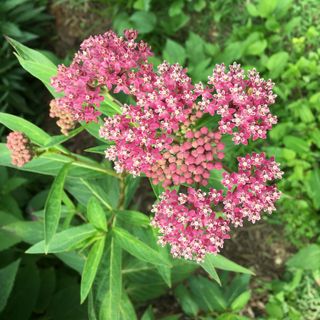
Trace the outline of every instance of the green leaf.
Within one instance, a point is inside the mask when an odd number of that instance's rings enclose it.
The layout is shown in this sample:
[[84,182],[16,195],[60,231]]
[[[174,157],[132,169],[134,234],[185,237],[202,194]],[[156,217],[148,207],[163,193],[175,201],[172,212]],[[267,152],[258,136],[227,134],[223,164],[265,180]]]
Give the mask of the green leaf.
[[133,5],[133,8],[137,10],[149,11],[150,7],[151,0],[136,0]]
[[139,11],[133,14],[130,18],[130,22],[132,22],[136,30],[137,29],[141,35],[142,34],[148,33],[154,30],[156,23],[157,19],[155,14],[151,12]]
[[226,301],[220,288],[217,284],[201,276],[193,276],[189,281],[190,288],[192,292],[194,300],[196,301],[200,308],[206,311],[211,311],[209,312],[216,311],[221,312],[227,309],[227,305],[227,301]]
[[183,65],[186,59],[186,53],[184,48],[178,43],[170,39],[167,39],[163,53],[163,58],[169,62],[170,63],[175,64],[173,63],[178,63],[181,65]]
[[55,234],[50,242],[49,246],[47,251],[45,251],[45,244],[44,240],[37,243],[27,250],[26,253],[33,254],[38,254],[47,252],[48,253],[58,253],[72,250],[84,241],[92,237],[97,234],[97,230],[93,226],[89,224],[84,224],[84,225],[73,227],[63,231]]
[[188,289],[182,284],[181,284],[174,290],[174,294],[182,308],[183,311],[188,315],[192,316],[196,316],[199,312],[199,308],[197,304],[193,299]]
[[50,189],[46,202],[45,206],[44,221],[44,230],[45,248],[47,248],[50,242],[57,230],[61,214],[61,202],[65,180],[70,166],[68,163],[60,171],[56,177]]
[[151,179],[149,179],[151,186],[156,197],[159,198],[159,197],[165,190],[162,186],[162,184],[160,183],[156,185],[154,184],[153,183]]
[[313,200],[314,206],[316,209],[320,209],[320,170],[318,169],[314,169],[310,174],[307,179],[305,183],[306,183],[307,191],[312,200]]
[[233,301],[231,305],[231,309],[235,311],[239,311],[243,309],[249,301],[251,297],[251,291],[249,290],[242,293]]
[[90,250],[83,269],[81,281],[81,289],[80,293],[81,299],[81,303],[83,303],[87,297],[91,289],[93,283],[100,263],[104,248],[105,241],[105,237],[103,237],[95,242]]
[[24,133],[32,142],[41,146],[45,145],[46,141],[51,138],[50,137],[47,133],[35,125],[28,121],[22,118],[6,113],[4,113],[0,112],[0,123],[1,123],[8,128],[13,131],[18,131]]
[[247,3],[246,6],[246,8],[249,14],[250,15],[254,17],[256,17],[260,14],[259,13],[256,6],[255,5],[251,3]]
[[43,146],[46,148],[56,146],[65,142],[69,140],[85,129],[85,127],[79,127],[69,132],[67,136],[63,135],[59,135],[51,137],[49,139],[45,145]]
[[53,96],[58,96],[50,84],[50,79],[57,74],[57,68],[46,56],[39,52],[35,50],[31,49],[15,40],[10,38],[6,38],[16,51],[16,55],[22,67],[32,75],[42,81]]
[[207,255],[204,261],[205,262],[200,263],[201,266],[211,277],[213,279],[220,285],[221,285],[221,282],[219,276],[216,271],[214,266],[212,256],[208,255]]
[[286,67],[289,58],[289,54],[287,52],[283,51],[279,52],[278,52],[269,57],[268,61],[267,62],[267,67],[270,71],[270,74],[272,78],[277,78],[283,71]]
[[13,288],[13,287],[20,262],[20,260],[18,260],[1,269],[0,270],[0,285],[1,289],[0,300],[0,312],[3,310],[6,305],[8,299]]
[[124,210],[122,211],[116,211],[117,216],[117,220],[119,220],[129,226],[145,227],[149,227],[150,225],[150,220],[148,216],[140,212],[131,210]]
[[145,312],[143,314],[141,318],[141,320],[155,320],[155,319],[152,307],[153,306],[149,305]]
[[18,222],[11,223],[7,225],[2,227],[5,230],[15,235],[23,241],[29,243],[29,244],[33,244],[43,239],[43,224],[37,221],[16,221]]
[[88,203],[87,210],[87,214],[89,222],[98,229],[100,230],[107,231],[107,222],[106,215],[100,203],[97,199],[96,197],[91,197]]
[[108,287],[108,291],[102,304],[100,316],[100,320],[120,320],[120,309],[122,293],[122,276],[121,272],[122,264],[122,252],[121,248],[116,240],[112,236],[110,246],[110,262]]
[[241,266],[234,262],[220,255],[216,255],[208,254],[206,257],[206,261],[210,262],[216,268],[223,270],[237,272],[241,273],[254,275],[254,273],[250,270]]
[[297,268],[305,270],[314,270],[319,269],[320,263],[320,246],[315,244],[312,244],[307,246],[302,249],[296,254],[289,259],[286,264],[289,267],[293,268]]
[[182,12],[183,14],[184,1],[182,0],[175,0],[170,6],[168,11],[169,17],[173,17],[181,14]]
[[119,243],[121,247],[132,255],[141,260],[157,265],[161,265],[170,266],[169,262],[161,256],[161,254],[130,234],[130,233],[123,229],[116,227],[112,229],[116,239]]
[[260,16],[266,18],[270,16],[274,11],[276,8],[278,0],[259,0],[257,7],[257,10]]
[[290,149],[298,153],[299,154],[304,154],[308,152],[309,150],[309,146],[308,142],[300,138],[293,136],[287,136],[283,139],[284,145],[285,143],[286,148]]
[[134,307],[128,296],[124,291],[122,294],[122,298],[120,308],[120,319],[123,320],[137,320],[137,315],[136,315]]

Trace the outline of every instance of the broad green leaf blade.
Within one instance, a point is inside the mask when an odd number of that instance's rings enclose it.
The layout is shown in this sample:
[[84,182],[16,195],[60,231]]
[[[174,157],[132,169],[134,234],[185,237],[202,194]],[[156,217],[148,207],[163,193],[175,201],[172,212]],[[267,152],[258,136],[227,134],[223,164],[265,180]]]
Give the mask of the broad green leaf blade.
[[122,293],[122,275],[121,271],[122,265],[122,252],[121,248],[119,244],[113,236],[110,243],[110,263],[108,285],[108,292],[105,296],[102,306],[100,316],[100,320],[120,320],[120,309]]
[[137,316],[133,305],[128,296],[125,292],[123,292],[122,297],[122,299],[120,307],[120,320],[137,320]]
[[201,276],[193,276],[189,281],[189,285],[192,292],[194,300],[196,301],[200,308],[206,311],[211,311],[209,312],[215,311],[222,312],[226,310],[227,306],[227,302],[220,287],[215,283]]
[[96,241],[93,245],[89,252],[88,256],[86,260],[82,274],[81,283],[81,294],[80,292],[81,299],[81,303],[83,303],[87,297],[91,289],[93,283],[100,263],[104,248],[105,241],[105,237],[103,237],[103,238]]
[[[93,226],[89,224],[84,224],[84,225],[73,227],[63,231],[55,234],[50,242],[47,253],[58,253],[72,250],[84,241],[92,237],[97,234],[97,230]],[[45,253],[45,244],[44,240],[37,243],[27,250],[26,253],[33,254],[38,254]]]
[[148,216],[140,212],[132,210],[124,210],[120,211],[116,211],[117,216],[117,220],[127,224],[127,225],[141,227],[150,227],[150,220]]
[[0,123],[1,123],[8,128],[13,131],[18,131],[23,133],[33,142],[41,146],[45,145],[46,141],[51,138],[50,137],[47,133],[32,123],[24,119],[14,115],[0,112]]
[[61,170],[56,177],[50,189],[46,202],[45,206],[44,221],[44,230],[45,248],[47,249],[50,242],[57,230],[60,218],[61,212],[61,202],[65,180],[70,166],[71,165],[67,164]]
[[89,222],[95,227],[100,230],[107,231],[107,222],[106,215],[100,203],[97,199],[96,197],[91,197],[88,203],[87,210],[87,214]]
[[249,301],[251,297],[251,292],[252,291],[248,290],[242,293],[233,301],[231,305],[231,309],[234,311],[239,311],[243,309]]
[[182,284],[181,284],[174,290],[174,294],[177,299],[183,310],[187,315],[194,316],[194,317],[198,314],[199,310],[199,308],[197,304],[192,297],[188,289]]
[[144,261],[148,262],[152,264],[159,265],[171,266],[169,262],[161,256],[162,255],[132,235],[124,229],[118,227],[114,227],[113,230],[116,239],[122,248],[137,258]]
[[208,254],[206,257],[206,261],[210,262],[214,267],[218,269],[236,272],[254,275],[254,272],[246,268],[241,266],[234,262],[220,255],[216,255]]
[[286,263],[288,267],[301,269],[306,270],[315,270],[319,269],[320,263],[320,246],[315,244],[311,244],[303,248],[297,253],[290,258]]
[[6,305],[8,299],[12,290],[20,262],[20,260],[18,260],[1,269],[0,270],[0,286],[1,290],[0,299],[0,312],[3,310]]
[[57,68],[49,58],[43,54],[35,50],[31,49],[15,40],[7,37],[7,39],[12,46],[16,50],[16,55],[22,67],[28,72],[35,77],[42,81],[53,96],[58,96],[50,84],[50,79],[57,74]]
[[204,261],[205,262],[200,263],[201,266],[211,277],[213,279],[221,286],[221,282],[219,276],[216,271],[211,258],[209,255],[207,255]]
[[141,320],[155,320],[155,319],[152,307],[150,304],[149,306],[145,312],[143,314]]

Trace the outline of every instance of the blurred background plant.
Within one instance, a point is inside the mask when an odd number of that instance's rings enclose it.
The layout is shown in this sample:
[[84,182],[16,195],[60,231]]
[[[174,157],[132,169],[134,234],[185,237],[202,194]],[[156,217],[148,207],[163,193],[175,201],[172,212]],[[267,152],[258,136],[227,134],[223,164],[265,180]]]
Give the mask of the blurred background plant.
[[[165,59],[173,63],[178,62],[186,66],[194,81],[205,81],[215,63],[239,61],[245,68],[254,67],[266,78],[271,78],[276,84],[277,102],[272,111],[279,116],[279,123],[270,133],[267,141],[236,150],[238,154],[253,147],[260,148],[281,163],[285,176],[279,186],[284,193],[278,204],[278,211],[257,227],[257,237],[249,240],[262,247],[258,251],[287,250],[281,257],[273,257],[274,264],[262,264],[258,274],[268,273],[268,277],[261,277],[260,281],[241,275],[219,274],[223,283],[221,287],[197,272],[192,278],[193,268],[169,294],[161,284],[154,286],[153,296],[140,294],[149,285],[161,281],[151,271],[143,280],[140,273],[127,274],[127,278],[135,299],[135,305],[144,320],[161,318],[167,315],[166,319],[246,319],[245,317],[263,319],[304,319],[319,319],[319,269],[305,267],[316,262],[320,266],[318,246],[320,242],[320,171],[319,167],[320,149],[320,93],[319,89],[320,69],[320,49],[318,40],[320,35],[320,1],[316,0],[169,0],[165,1],[147,0],[52,0],[5,0],[0,2],[1,56],[0,69],[0,110],[20,115],[47,126],[48,95],[40,83],[30,78],[19,65],[3,35],[7,35],[33,48],[52,49],[46,54],[57,62],[56,54],[61,59],[70,59],[81,41],[89,35],[112,28],[120,33],[126,28],[136,28],[143,39],[149,42],[157,54],[151,60],[156,64]],[[11,319],[31,319],[46,315],[54,319],[86,319],[86,306],[79,307],[78,291],[79,287],[78,274],[52,256],[40,259],[24,256],[25,243],[32,243],[28,229],[19,229],[19,222],[13,234],[1,227],[0,234],[0,281],[9,274],[14,274],[9,289],[10,299],[3,314]],[[1,171],[0,226],[25,220],[34,224],[32,213],[43,209],[49,178],[40,178],[32,174],[18,174],[14,170]],[[36,297],[22,304],[30,306],[23,311],[13,307],[23,289],[30,285]],[[245,254],[240,250],[228,250],[228,243],[226,250],[232,259],[240,262]],[[150,195],[137,199],[144,211],[150,210]],[[10,266],[11,273],[3,271],[7,263],[19,258],[20,262]],[[290,252],[299,250],[298,258],[292,258],[283,266]],[[241,290],[230,296],[233,284],[239,282]],[[208,301],[200,301],[203,287],[208,291]],[[226,153],[232,168],[233,153]],[[23,279],[28,273],[33,280],[25,283]],[[71,310],[67,316],[58,313],[67,309]],[[75,208],[80,218],[84,208]],[[305,261],[305,266],[294,264],[298,260]],[[258,263],[253,256],[250,266]],[[216,306],[215,296],[222,298]],[[277,230],[270,235],[268,227]],[[257,307],[256,296],[262,297]],[[0,311],[5,304],[0,298]],[[274,271],[270,277],[269,268]],[[73,299],[64,299],[65,295]]]
[[5,35],[14,38],[23,43],[41,48],[51,41],[47,36],[51,26],[52,29],[52,18],[46,11],[47,0],[4,0],[0,2],[0,62],[0,110],[20,114],[31,115],[35,116],[45,112],[46,106],[39,94],[44,91],[40,89],[41,85],[36,81],[21,68],[8,43],[5,39]]

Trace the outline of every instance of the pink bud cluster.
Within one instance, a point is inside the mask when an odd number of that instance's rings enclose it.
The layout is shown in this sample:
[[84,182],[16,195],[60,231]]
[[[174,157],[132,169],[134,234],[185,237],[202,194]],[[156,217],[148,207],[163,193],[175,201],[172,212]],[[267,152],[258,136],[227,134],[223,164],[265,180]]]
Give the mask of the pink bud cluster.
[[217,205],[223,200],[222,192],[211,188],[210,194],[191,188],[187,188],[187,194],[180,193],[178,194],[175,190],[171,191],[167,190],[160,196],[160,201],[154,205],[152,211],[156,214],[151,223],[153,227],[158,227],[162,235],[159,240],[160,245],[164,245],[170,243],[173,257],[194,260],[201,262],[208,252],[217,253],[223,246],[224,240],[229,238],[229,230],[228,221],[219,216],[212,208],[212,205]]
[[59,105],[59,100],[53,99],[50,103],[50,112],[49,114],[51,118],[58,118],[57,123],[58,126],[60,127],[61,131],[64,135],[68,135],[69,131],[75,128],[76,122],[72,114],[68,112],[69,111]]
[[224,210],[228,218],[236,226],[242,226],[245,218],[254,223],[261,218],[261,213],[264,212],[272,213],[275,209],[274,203],[279,199],[280,193],[275,186],[271,186],[266,183],[275,179],[281,179],[283,173],[273,158],[267,160],[264,153],[254,154],[238,158],[239,165],[239,169],[237,173],[224,173],[222,183],[228,189],[224,201]]
[[162,183],[163,187],[173,185],[198,183],[204,186],[208,185],[208,180],[210,176],[210,170],[217,169],[222,169],[222,164],[219,160],[224,158],[224,153],[222,152],[224,148],[224,144],[220,142],[221,137],[220,133],[209,132],[208,128],[203,127],[199,130],[194,132],[189,130],[183,137],[183,143],[179,143],[173,142],[163,154],[161,159],[154,163],[150,171],[146,172],[147,176],[153,179],[154,184]]
[[142,41],[136,43],[137,32],[132,30],[126,30],[125,35],[126,39],[119,37],[113,32],[109,31],[102,35],[92,36],[85,40],[81,45],[80,50],[75,55],[74,59],[69,67],[62,65],[58,66],[58,75],[52,79],[51,83],[57,92],[64,92],[64,96],[57,99],[57,104],[71,114],[77,120],[94,121],[100,113],[99,108],[100,103],[104,100],[104,90],[112,90],[116,93],[122,91],[128,94],[134,68],[140,68],[145,62],[148,57],[152,55],[149,46]]
[[11,153],[11,158],[12,164],[17,165],[15,166],[21,167],[33,159],[34,154],[30,140],[22,133],[21,132],[13,131],[15,132],[10,132],[8,136],[7,137],[7,146]]
[[254,140],[260,138],[265,139],[267,131],[271,129],[273,125],[277,123],[277,118],[270,113],[269,105],[274,104],[276,96],[272,91],[274,84],[271,80],[265,81],[254,68],[248,72],[248,79],[245,79],[245,71],[241,69],[239,64],[235,63],[229,67],[229,70],[226,74],[224,65],[217,65],[214,69],[212,77],[209,77],[209,83],[213,86],[207,90],[203,98],[202,105],[205,112],[209,112],[212,116],[216,113],[220,115],[219,129],[222,134],[232,134],[234,143],[237,144],[247,144],[250,137]]
[[253,154],[239,159],[239,169],[237,173],[225,174],[222,183],[227,189],[226,191],[211,189],[208,193],[188,187],[186,194],[167,190],[160,197],[160,201],[154,205],[152,211],[155,215],[151,225],[158,228],[162,235],[159,239],[160,245],[171,244],[171,252],[174,257],[181,257],[201,262],[207,253],[217,253],[223,245],[225,239],[230,238],[230,226],[242,226],[243,220],[247,219],[253,223],[261,217],[262,212],[270,213],[275,210],[274,203],[280,198],[280,193],[275,186],[267,184],[272,180],[281,178],[283,173],[279,170],[279,165],[272,159],[268,160],[263,153],[259,154]]

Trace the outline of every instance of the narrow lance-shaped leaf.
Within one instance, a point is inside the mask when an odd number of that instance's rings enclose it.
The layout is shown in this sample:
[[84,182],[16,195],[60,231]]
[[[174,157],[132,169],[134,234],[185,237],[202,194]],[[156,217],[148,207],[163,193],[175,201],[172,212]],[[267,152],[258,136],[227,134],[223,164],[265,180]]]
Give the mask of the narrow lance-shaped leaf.
[[219,276],[216,271],[214,266],[213,263],[211,256],[206,256],[204,262],[200,263],[201,266],[212,278],[213,279],[220,285],[221,285],[221,282]]
[[88,203],[87,210],[87,214],[89,222],[95,227],[100,230],[106,231],[107,229],[107,224],[106,215],[100,203],[96,198],[97,197],[91,197]]
[[55,234],[50,242],[49,247],[45,249],[45,241],[43,240],[37,243],[27,250],[26,253],[32,254],[47,253],[57,253],[69,251],[75,248],[88,239],[93,237],[93,236],[97,235],[97,230],[90,224],[83,224],[85,225],[76,226]]
[[96,275],[101,259],[103,252],[105,241],[105,237],[103,237],[95,242],[90,250],[83,269],[81,281],[81,303],[83,303],[87,297],[90,291]]
[[0,112],[0,123],[1,123],[8,128],[13,131],[18,131],[23,133],[34,143],[42,146],[46,144],[46,143],[50,137],[46,132],[32,123],[24,119],[14,115]]
[[211,263],[214,267],[218,269],[236,272],[247,274],[251,274],[254,275],[254,272],[244,267],[243,267],[236,263],[220,255],[215,255],[209,254],[206,256],[206,260]]
[[20,260],[18,260],[1,269],[0,270],[0,286],[1,290],[0,299],[0,312],[3,310],[6,305],[8,299],[12,290],[20,262]]
[[44,224],[45,251],[47,252],[49,243],[52,238],[56,232],[58,226],[61,213],[61,201],[63,193],[63,189],[65,180],[70,164],[66,164],[60,171],[56,177],[52,185],[45,205]]
[[122,275],[121,271],[122,265],[122,251],[120,246],[113,236],[110,243],[110,263],[108,285],[108,292],[105,296],[103,301],[99,319],[102,320],[120,320],[120,314],[122,291]]
[[116,226],[113,230],[116,239],[119,243],[122,248],[137,258],[155,265],[163,265],[170,266],[170,264],[167,260],[162,257],[160,253],[150,247],[135,237],[125,230]]

